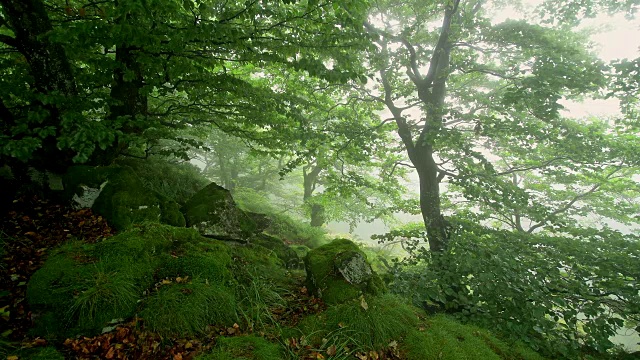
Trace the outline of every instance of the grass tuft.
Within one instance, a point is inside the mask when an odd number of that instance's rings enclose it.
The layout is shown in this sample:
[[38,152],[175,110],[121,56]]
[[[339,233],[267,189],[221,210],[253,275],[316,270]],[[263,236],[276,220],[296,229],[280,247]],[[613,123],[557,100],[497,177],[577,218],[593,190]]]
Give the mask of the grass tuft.
[[398,342],[413,328],[417,328],[418,318],[413,308],[397,297],[388,294],[380,296],[362,298],[347,303],[331,307],[323,313],[304,319],[299,326],[299,330],[304,334],[314,343],[321,343],[323,339],[327,339],[339,349],[345,344],[350,344],[363,350],[378,350],[386,347],[394,340]]
[[402,346],[405,351],[408,360],[428,360],[432,359],[455,360],[471,360],[475,359],[498,360],[543,360],[540,355],[522,346],[509,345],[493,336],[486,330],[470,325],[464,325],[445,315],[439,315],[430,319],[424,331],[411,331]]
[[196,278],[187,283],[163,285],[146,300],[144,307],[140,314],[149,328],[163,336],[177,336],[182,337],[194,336],[205,332],[208,325],[231,325],[238,320],[235,297],[232,290],[220,284],[209,282],[203,279]]
[[283,353],[280,345],[269,342],[263,338],[252,335],[247,336],[224,338],[226,337],[219,338],[217,347],[211,353],[198,356],[194,360],[279,360],[283,359]]

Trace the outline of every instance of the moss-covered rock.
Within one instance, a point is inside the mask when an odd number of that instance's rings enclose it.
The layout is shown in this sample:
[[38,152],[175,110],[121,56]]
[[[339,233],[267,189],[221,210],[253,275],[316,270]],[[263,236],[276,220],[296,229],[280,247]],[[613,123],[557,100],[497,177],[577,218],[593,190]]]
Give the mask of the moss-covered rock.
[[284,358],[282,348],[277,344],[272,343],[260,337],[254,335],[226,338],[225,337],[219,338],[217,347],[211,353],[198,356],[194,360],[280,360]]
[[244,212],[238,208],[229,191],[214,183],[211,183],[192,197],[183,207],[183,212],[186,218],[187,226],[196,228],[202,235],[226,237],[241,239],[246,239],[256,233],[257,227],[253,220]]
[[151,221],[164,223],[175,226],[185,226],[186,223],[177,203],[150,189],[146,188],[141,180],[131,168],[118,166],[100,167],[76,166],[69,169],[63,179],[66,195],[79,207],[90,207],[97,213],[105,217],[110,224],[119,230],[124,230],[135,224]]
[[[149,325],[160,333],[175,334],[180,331],[195,333],[203,330],[206,325],[219,321],[225,324],[236,318],[234,291],[231,285],[229,267],[232,261],[228,246],[221,242],[201,237],[196,230],[151,223],[145,223],[96,244],[74,242],[64,245],[53,252],[42,268],[33,275],[27,286],[27,299],[34,313],[34,335],[54,339],[79,335],[95,335],[115,319],[126,319],[138,313],[148,316]],[[190,309],[180,307],[189,305]]]
[[311,250],[304,259],[307,273],[307,285],[309,289],[328,304],[338,304],[358,297],[362,294],[378,294],[385,291],[384,285],[381,279],[372,269],[366,259],[366,255],[352,241],[345,239],[337,239],[330,243]]
[[173,163],[165,159],[157,158],[140,159],[130,158],[123,158],[116,160],[116,165],[127,166],[134,170],[146,187],[181,205],[185,203],[196,193],[210,183],[201,173],[197,167],[187,162],[177,163]]
[[275,237],[264,234],[260,234],[252,238],[251,242],[274,252],[275,255],[284,263],[287,268],[294,269],[300,269],[304,266],[301,259],[295,251],[287,245],[280,239]]

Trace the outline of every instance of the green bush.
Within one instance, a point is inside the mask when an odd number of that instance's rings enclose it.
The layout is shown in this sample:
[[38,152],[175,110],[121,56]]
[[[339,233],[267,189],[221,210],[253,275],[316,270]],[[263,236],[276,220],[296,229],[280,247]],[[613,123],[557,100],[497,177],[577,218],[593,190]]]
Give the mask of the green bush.
[[488,229],[469,222],[458,221],[454,225],[449,246],[450,251],[436,256],[420,251],[413,252],[404,266],[396,274],[390,289],[414,300],[417,305],[435,303],[465,322],[476,323],[506,337],[520,340],[548,357],[574,359],[590,354],[607,355],[614,345],[610,339],[624,324],[625,319],[633,319],[640,315],[638,279],[640,272],[640,262],[633,260],[640,257],[640,242],[638,238],[607,230],[577,233],[570,237],[549,236]]
[[280,346],[269,342],[263,338],[252,335],[239,337],[222,337],[218,339],[218,345],[211,353],[198,356],[194,360],[283,360],[283,354]]

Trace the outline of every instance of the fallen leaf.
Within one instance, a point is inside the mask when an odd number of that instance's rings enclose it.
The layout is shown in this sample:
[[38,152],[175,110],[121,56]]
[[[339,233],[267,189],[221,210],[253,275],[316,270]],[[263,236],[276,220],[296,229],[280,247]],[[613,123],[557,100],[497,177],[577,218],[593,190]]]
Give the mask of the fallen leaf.
[[331,345],[327,350],[327,355],[332,356],[336,355],[337,351],[337,350],[335,345]]
[[361,295],[360,302],[361,307],[366,311],[367,309],[368,311],[368,305],[364,297],[364,295]]

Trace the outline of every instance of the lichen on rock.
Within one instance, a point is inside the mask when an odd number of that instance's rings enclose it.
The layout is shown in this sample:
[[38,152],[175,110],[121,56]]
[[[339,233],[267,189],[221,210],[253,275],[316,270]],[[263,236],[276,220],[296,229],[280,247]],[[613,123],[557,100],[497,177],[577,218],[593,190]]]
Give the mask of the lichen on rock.
[[216,236],[241,239],[246,239],[254,234],[257,229],[256,225],[252,219],[244,212],[238,208],[229,191],[213,182],[197,193],[186,203],[182,209],[186,219],[187,226],[197,229],[202,235],[216,237]]
[[307,285],[311,291],[321,298],[328,304],[338,304],[358,297],[363,294],[377,294],[385,291],[384,285],[378,274],[374,272],[366,259],[366,255],[352,241],[345,239],[337,239],[330,243],[309,251],[304,260],[307,272]]

